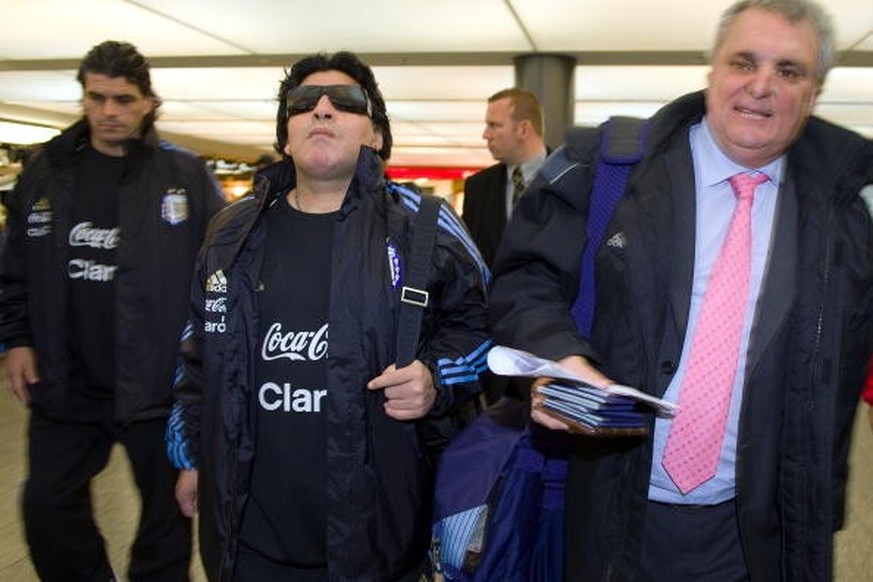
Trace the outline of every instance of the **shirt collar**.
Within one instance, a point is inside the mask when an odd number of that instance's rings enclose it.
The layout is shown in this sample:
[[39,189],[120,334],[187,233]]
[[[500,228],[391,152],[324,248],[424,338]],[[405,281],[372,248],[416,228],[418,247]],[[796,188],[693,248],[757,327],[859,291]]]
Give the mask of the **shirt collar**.
[[785,154],[760,168],[747,168],[731,160],[721,149],[712,133],[707,120],[705,116],[693,135],[694,147],[697,152],[695,156],[695,164],[700,164],[699,173],[704,187],[709,187],[726,181],[732,176],[739,173],[761,172],[767,175],[769,181],[775,185],[779,184],[780,178],[785,160]]
[[533,177],[544,161],[546,157],[545,152],[542,152],[517,165],[507,165],[507,169],[510,180],[515,167],[520,167],[525,184],[529,184]]

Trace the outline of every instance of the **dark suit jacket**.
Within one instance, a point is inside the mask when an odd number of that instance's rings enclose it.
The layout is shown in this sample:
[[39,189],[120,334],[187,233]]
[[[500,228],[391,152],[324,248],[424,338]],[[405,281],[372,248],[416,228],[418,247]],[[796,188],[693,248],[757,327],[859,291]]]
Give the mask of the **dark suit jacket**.
[[507,166],[500,162],[471,176],[465,182],[465,193],[462,217],[489,268],[492,266],[497,248],[507,221],[506,196]]
[[[749,349],[737,447],[736,473],[738,522],[746,560],[752,580],[829,580],[832,567],[832,531],[841,524],[846,480],[846,460],[853,417],[870,352],[873,272],[873,222],[858,192],[873,179],[873,145],[857,136],[813,117],[788,153],[767,270],[758,303]],[[598,363],[608,377],[661,397],[677,368],[685,335],[693,274],[695,195],[693,162],[686,132],[705,114],[702,92],[672,102],[651,120],[650,152],[637,167],[607,229],[596,258],[597,308],[592,336],[580,337],[568,310],[577,293],[588,197],[594,177],[596,142],[577,150],[569,145],[542,168],[530,187],[505,234],[491,289],[490,326],[495,341],[557,360],[578,353]],[[651,438],[575,438],[566,489],[567,580],[635,580],[640,555],[652,459]]]

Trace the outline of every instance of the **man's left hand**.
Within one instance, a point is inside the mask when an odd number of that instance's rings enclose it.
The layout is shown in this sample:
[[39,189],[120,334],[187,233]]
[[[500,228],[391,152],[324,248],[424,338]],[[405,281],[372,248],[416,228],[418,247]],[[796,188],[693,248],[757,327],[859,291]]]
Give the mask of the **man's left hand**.
[[387,415],[397,420],[412,420],[423,417],[429,412],[433,405],[436,397],[436,392],[430,370],[420,360],[416,360],[407,367],[398,369],[393,364],[384,370],[380,375],[369,382],[367,388],[371,390],[384,390],[385,402],[384,408]]

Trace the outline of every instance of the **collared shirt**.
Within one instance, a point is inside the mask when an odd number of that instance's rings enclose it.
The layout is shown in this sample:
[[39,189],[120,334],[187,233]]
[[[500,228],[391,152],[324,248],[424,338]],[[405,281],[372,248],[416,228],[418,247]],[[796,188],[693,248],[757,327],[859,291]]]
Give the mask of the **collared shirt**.
[[521,168],[523,178],[525,186],[529,185],[534,176],[546,158],[546,153],[542,152],[517,165],[507,165],[505,200],[505,205],[508,217],[510,216],[513,208],[513,200],[514,186],[512,178],[512,173],[517,166]]
[[745,168],[730,160],[719,147],[705,119],[690,129],[689,136],[695,175],[696,209],[695,257],[689,317],[679,367],[662,398],[676,403],[687,366],[688,355],[707,283],[727,232],[736,202],[736,197],[728,180],[732,175],[742,172],[767,174],[768,179],[757,187],[752,205],[752,255],[748,302],[740,340],[740,348],[726,427],[726,432],[715,476],[687,494],[682,495],[661,464],[671,424],[669,419],[656,419],[653,444],[653,459],[648,498],[658,502],[683,504],[716,504],[735,498],[735,471],[738,428],[750,334],[765,271],[772,235],[779,184],[784,172],[784,156],[761,168]]

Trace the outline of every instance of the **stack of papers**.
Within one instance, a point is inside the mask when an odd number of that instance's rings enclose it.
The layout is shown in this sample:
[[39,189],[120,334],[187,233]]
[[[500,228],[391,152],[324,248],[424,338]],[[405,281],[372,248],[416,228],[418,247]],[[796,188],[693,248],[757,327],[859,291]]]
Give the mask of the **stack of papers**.
[[545,396],[542,405],[546,412],[553,412],[592,430],[607,428],[645,429],[646,414],[640,411],[633,399],[624,396],[610,395],[599,389],[587,386],[551,384],[538,387],[538,392]]
[[551,378],[553,382],[540,386],[537,391],[543,398],[540,409],[566,423],[574,430],[588,434],[607,436],[645,434],[648,415],[655,414],[667,417],[673,417],[677,410],[676,405],[627,386],[613,384],[602,388],[593,386],[580,377],[552,361],[543,359],[526,352],[498,345],[490,351],[488,358],[489,366],[494,373],[504,375]]

